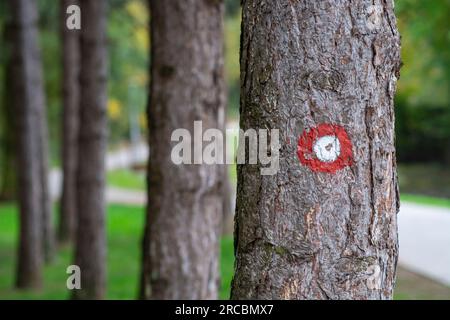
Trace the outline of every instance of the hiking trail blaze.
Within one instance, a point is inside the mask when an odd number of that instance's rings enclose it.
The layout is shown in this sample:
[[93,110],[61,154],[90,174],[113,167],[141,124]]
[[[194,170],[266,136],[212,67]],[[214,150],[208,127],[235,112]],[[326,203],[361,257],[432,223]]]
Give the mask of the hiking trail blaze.
[[321,124],[316,127],[306,129],[302,134],[298,141],[297,154],[301,163],[307,166],[314,171],[334,173],[343,168],[352,164],[352,144],[344,128],[338,125],[332,124]]

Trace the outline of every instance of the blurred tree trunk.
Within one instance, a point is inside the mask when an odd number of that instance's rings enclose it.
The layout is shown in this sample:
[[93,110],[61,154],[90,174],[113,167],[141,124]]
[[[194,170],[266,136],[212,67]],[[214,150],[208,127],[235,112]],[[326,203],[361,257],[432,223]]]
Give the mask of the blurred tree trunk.
[[[361,0],[349,2],[323,1],[272,1],[261,3],[255,0],[245,0],[243,4],[243,17],[241,47],[241,129],[280,129],[280,171],[274,176],[260,176],[260,165],[239,165],[235,236],[236,263],[231,295],[232,299],[392,299],[398,250],[396,213],[399,205],[396,174],[393,97],[400,64],[400,48],[392,1],[380,2]],[[300,136],[321,123],[335,124],[345,129],[353,146],[353,163],[333,173],[314,171],[299,162],[297,155],[297,142]]]
[[31,0],[9,0],[9,5],[11,20],[11,68],[10,77],[7,81],[11,84],[12,104],[15,111],[17,144],[18,194],[20,213],[20,237],[17,273],[17,286],[21,288],[40,287],[42,277],[43,247],[43,212],[42,171],[41,128],[44,105],[43,83],[40,56],[38,45],[37,13],[36,2]]
[[219,128],[219,117],[224,107],[223,54],[223,3],[218,1],[189,0],[185,1],[168,0],[164,1],[150,1],[152,50],[150,99],[148,107],[149,138],[150,152],[148,172],[148,195],[147,222],[144,238],[143,267],[141,290],[141,298],[165,299],[217,299],[219,283],[218,266],[219,238],[221,229],[222,209],[221,181],[223,173],[219,165],[175,165],[171,160],[172,144],[169,139],[175,129],[185,128],[193,132],[194,121],[203,120],[203,130],[210,128]]
[[74,290],[74,299],[103,299],[105,294],[106,279],[105,199],[105,157],[107,146],[107,117],[106,113],[107,97],[107,65],[106,26],[107,0],[80,0],[80,8],[82,13],[81,42],[80,95],[80,113],[77,180],[77,231],[75,264],[81,268],[81,290]]
[[62,42],[63,84],[63,91],[62,150],[63,182],[58,236],[61,243],[66,243],[71,242],[75,239],[76,217],[77,208],[76,199],[77,192],[76,183],[78,138],[79,116],[79,102],[80,98],[79,91],[80,53],[79,36],[80,30],[69,30],[66,25],[67,16],[66,11],[69,6],[74,4],[79,5],[78,0],[61,0],[60,7],[60,22]]

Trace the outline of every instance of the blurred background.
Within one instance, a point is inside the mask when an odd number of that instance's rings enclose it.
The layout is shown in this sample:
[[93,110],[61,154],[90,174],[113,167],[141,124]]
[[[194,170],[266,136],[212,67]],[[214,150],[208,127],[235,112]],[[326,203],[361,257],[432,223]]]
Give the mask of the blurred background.
[[[450,81],[450,0],[429,1],[417,0],[396,0],[395,5],[402,42],[402,66],[395,103],[396,114],[397,156],[402,206],[399,215],[400,249],[399,273],[395,295],[395,299],[450,299],[450,105],[449,101]],[[147,98],[149,51],[148,11],[144,0],[110,0],[108,27],[109,69],[108,88],[109,144],[107,184],[108,212],[107,226],[108,238],[108,298],[121,299],[133,299],[137,297],[141,234],[143,229],[145,199],[146,123],[145,111]],[[62,248],[52,265],[45,267],[44,289],[38,292],[13,290],[18,228],[18,213],[15,201],[15,180],[10,148],[6,142],[12,126],[3,108],[5,100],[4,58],[0,50],[0,193],[0,299],[23,298],[62,299],[69,297],[66,287],[66,268],[71,262],[71,248]],[[58,23],[58,6],[56,1],[39,0],[40,25],[40,42],[44,67],[45,87],[50,136],[51,163],[50,186],[53,199],[59,199],[61,180],[60,159],[61,117],[62,110],[60,49],[61,44]],[[226,7],[225,28],[226,73],[228,89],[228,126],[237,128],[239,113],[239,64],[240,8],[238,0],[225,0]],[[233,267],[233,250],[232,229],[229,225],[224,231],[221,249],[221,298],[228,299]],[[0,0],[0,29],[5,19],[4,3]],[[236,185],[235,166],[229,166],[231,184]]]

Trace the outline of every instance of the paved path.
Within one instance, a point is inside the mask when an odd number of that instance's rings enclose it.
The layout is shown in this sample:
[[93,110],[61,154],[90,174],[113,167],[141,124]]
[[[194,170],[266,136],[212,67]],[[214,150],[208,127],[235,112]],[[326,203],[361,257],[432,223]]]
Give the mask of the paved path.
[[[106,158],[106,167],[108,171],[119,169],[128,168],[137,163],[144,163],[148,157],[148,148],[146,142],[142,142],[133,147],[125,147],[109,153]],[[143,202],[143,199],[142,195],[137,195],[130,191],[113,188],[108,188],[106,194],[107,201],[110,202],[132,204],[138,204]],[[50,194],[53,200],[59,200],[62,189],[61,187],[62,183],[62,174],[60,168],[55,168],[50,171],[49,184]]]
[[108,187],[106,191],[106,198],[108,203],[124,204],[138,206],[144,206],[146,203],[146,197],[145,192],[140,191],[136,191],[124,189]]
[[424,275],[450,286],[450,209],[427,206],[403,202],[398,216],[400,248],[399,263],[410,270]]

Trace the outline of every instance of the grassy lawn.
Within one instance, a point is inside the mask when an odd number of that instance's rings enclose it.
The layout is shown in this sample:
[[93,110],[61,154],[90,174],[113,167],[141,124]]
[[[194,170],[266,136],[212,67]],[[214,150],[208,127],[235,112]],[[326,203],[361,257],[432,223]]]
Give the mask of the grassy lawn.
[[[107,299],[133,299],[137,297],[138,287],[141,237],[144,220],[144,208],[116,205],[110,205],[108,209],[107,227],[108,249],[107,261],[108,265],[108,282]],[[72,253],[70,248],[62,248],[52,265],[45,267],[44,276],[44,287],[40,292],[14,290],[14,277],[18,223],[16,207],[12,205],[0,205],[0,299],[65,299],[69,297],[69,293],[66,287],[66,267],[72,263]],[[222,240],[222,261],[221,265],[222,279],[221,298],[228,298],[233,268],[233,240],[229,237]]]
[[427,196],[418,195],[410,194],[401,194],[400,198],[402,202],[408,202],[426,205],[433,206],[448,208],[450,209],[450,199],[439,198]]
[[114,170],[107,173],[107,182],[109,186],[126,189],[135,190],[145,190],[146,186],[146,180],[145,173],[127,169],[122,169],[118,170]]
[[[112,299],[134,299],[137,295],[140,254],[140,241],[144,219],[144,212],[142,208],[115,205],[108,208],[107,230],[108,244],[108,291],[107,298]],[[67,266],[72,264],[72,254],[69,248],[61,249],[53,264],[45,267],[44,278],[44,288],[39,292],[26,291],[22,292],[13,289],[14,279],[14,268],[16,256],[17,220],[16,208],[12,205],[0,206],[0,299],[65,299],[70,297],[65,285],[67,277],[66,270]]]

